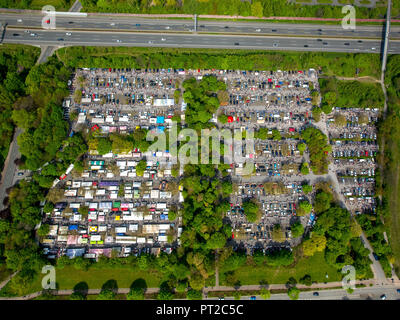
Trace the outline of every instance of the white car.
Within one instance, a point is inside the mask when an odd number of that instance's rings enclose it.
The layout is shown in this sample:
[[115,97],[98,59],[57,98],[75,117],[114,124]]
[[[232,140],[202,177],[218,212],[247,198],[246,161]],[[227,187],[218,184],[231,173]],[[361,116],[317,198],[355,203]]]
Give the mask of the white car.
[[18,19],[17,22],[22,23],[22,19]]
[[373,47],[372,46],[371,50],[375,50],[377,48]]
[[261,29],[256,29],[256,32],[261,32]]
[[171,28],[168,26],[167,25],[165,29],[167,29],[167,30]]
[[166,38],[161,38],[161,41],[166,41]]
[[115,26],[115,23],[110,23],[111,26]]
[[69,32],[66,33],[67,36],[71,36],[71,33]]
[[35,33],[30,33],[30,36],[34,37],[38,35]]
[[153,44],[153,41],[149,40],[151,41],[148,41],[149,44]]
[[123,42],[122,41],[118,39],[117,42],[119,43]]

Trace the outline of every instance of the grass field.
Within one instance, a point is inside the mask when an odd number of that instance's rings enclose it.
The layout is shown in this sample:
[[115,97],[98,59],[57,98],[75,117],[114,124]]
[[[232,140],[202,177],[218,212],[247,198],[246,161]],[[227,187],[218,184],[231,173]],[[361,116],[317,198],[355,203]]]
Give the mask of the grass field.
[[[62,290],[73,289],[75,285],[81,282],[86,282],[89,289],[100,289],[108,280],[114,280],[117,282],[118,288],[130,288],[132,282],[138,279],[143,279],[146,281],[147,287],[159,287],[160,283],[164,280],[161,273],[154,271],[133,270],[128,268],[104,269],[97,269],[93,268],[88,271],[77,270],[72,266],[65,266],[64,269],[60,269],[56,268],[56,281],[57,289]],[[41,273],[38,278],[29,286],[23,294],[26,294],[43,290],[42,289],[41,284],[42,278]],[[0,294],[12,296],[16,294],[12,290],[9,284],[1,290]]]
[[[326,263],[324,258],[323,253],[317,253],[313,256],[306,259],[304,258],[299,260],[295,266],[287,267],[280,267],[278,268],[266,266],[254,266],[244,265],[235,271],[235,275],[242,285],[260,284],[260,281],[265,281],[269,284],[284,284],[288,281],[290,277],[294,277],[297,281],[305,275],[309,274],[313,281],[322,282],[340,281],[342,279],[342,275]],[[220,273],[220,285],[225,285],[225,276]],[[328,273],[329,278],[324,277]]]

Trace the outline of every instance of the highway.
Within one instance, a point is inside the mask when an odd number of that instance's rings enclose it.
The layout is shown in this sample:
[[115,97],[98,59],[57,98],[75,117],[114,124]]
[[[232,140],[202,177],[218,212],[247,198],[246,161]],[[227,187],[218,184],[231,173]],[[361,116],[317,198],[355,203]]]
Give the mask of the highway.
[[[197,32],[202,33],[213,33],[246,34],[283,36],[336,37],[344,38],[348,37],[357,38],[382,38],[385,29],[381,26],[357,26],[355,30],[345,30],[339,25],[297,24],[246,22],[216,21],[203,20],[199,20],[197,26]],[[56,16],[56,27],[60,29],[81,30],[83,29],[88,30],[92,29],[109,31],[114,30],[140,32],[192,32],[194,28],[194,20],[186,19],[158,19],[130,17],[118,17],[90,15],[86,17],[74,17]],[[41,24],[43,15],[39,14],[18,14],[2,13],[0,16],[0,22],[7,23],[9,27],[41,28]],[[393,39],[400,39],[400,27],[393,27],[391,35]]]
[[[184,34],[142,33],[118,32],[92,31],[75,31],[71,32],[58,30],[38,30],[14,29],[7,28],[3,41],[6,43],[20,43],[24,44],[48,46],[52,45],[57,46],[71,46],[75,45],[96,46],[133,46],[187,48],[206,48],[239,49],[284,50],[316,51],[333,52],[346,52],[359,53],[363,52],[372,53],[380,53],[382,44],[381,40],[325,39],[269,36],[251,36]],[[400,53],[400,40],[396,41],[392,40],[389,45],[388,53]]]

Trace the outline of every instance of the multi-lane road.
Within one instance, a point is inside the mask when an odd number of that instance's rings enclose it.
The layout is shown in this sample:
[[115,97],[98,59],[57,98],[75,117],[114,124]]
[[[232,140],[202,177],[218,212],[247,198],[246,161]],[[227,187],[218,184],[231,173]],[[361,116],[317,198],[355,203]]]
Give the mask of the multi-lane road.
[[[92,45],[105,46],[143,46],[166,47],[246,49],[316,51],[381,53],[382,41],[384,30],[383,26],[357,26],[355,30],[345,30],[339,25],[291,24],[251,22],[239,22],[200,20],[197,25],[197,32],[194,32],[194,22],[190,20],[137,18],[133,17],[100,16],[92,15],[86,17],[62,16],[56,16],[56,30],[46,30],[41,27],[43,15],[37,14],[24,14],[2,13],[0,17],[0,22],[8,25],[3,42],[8,43],[19,43],[46,46]],[[392,27],[388,53],[400,53],[400,27]]]
[[[350,39],[323,39],[269,36],[212,35],[196,34],[173,34],[157,33],[89,31],[28,30],[23,28],[17,29],[11,29],[7,28],[3,41],[6,43],[19,43],[35,45],[51,45],[60,46],[79,45],[102,46],[135,46],[158,47],[203,48],[248,49],[291,50],[312,51],[357,52],[380,53],[382,41],[369,39],[360,40]],[[398,41],[390,41],[388,53],[400,53],[400,40]]]
[[[202,33],[218,33],[241,34],[296,36],[335,37],[376,38],[381,39],[385,29],[381,26],[357,26],[355,30],[345,30],[339,25],[296,24],[244,22],[199,20],[197,24],[197,32]],[[56,16],[56,24],[57,28],[79,29],[132,31],[137,32],[192,32],[194,28],[194,21],[189,19],[180,20],[166,19],[158,19],[130,17],[100,16],[75,17],[73,16]],[[10,26],[15,27],[41,27],[41,22],[44,15],[32,14],[28,15],[14,14],[1,14],[1,22],[6,23]],[[400,27],[392,27],[392,38],[396,38],[400,39]]]

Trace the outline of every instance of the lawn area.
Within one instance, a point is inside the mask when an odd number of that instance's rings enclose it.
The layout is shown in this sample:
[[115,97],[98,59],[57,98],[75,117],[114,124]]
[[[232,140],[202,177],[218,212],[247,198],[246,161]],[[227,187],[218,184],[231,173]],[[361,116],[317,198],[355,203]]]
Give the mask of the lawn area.
[[59,48],[55,53],[66,66],[75,67],[112,68],[176,68],[195,69],[199,68],[208,69],[214,68],[221,69],[256,70],[302,70],[310,68],[317,69],[321,68],[325,75],[349,77],[354,77],[358,68],[358,76],[370,76],[377,79],[379,75],[380,60],[378,55],[366,54],[332,53],[308,52],[270,52],[262,50],[235,50],[213,49],[194,49],[119,47],[74,47]]
[[[322,282],[329,281],[340,281],[342,277],[341,273],[336,271],[334,267],[328,265],[325,261],[324,254],[322,253],[316,253],[315,255],[309,258],[301,258],[295,266],[289,267],[281,267],[277,268],[264,265],[265,266],[254,266],[244,265],[235,271],[235,275],[242,285],[258,284],[262,281],[267,281],[268,284],[285,284],[290,277],[294,277],[297,281],[305,275],[309,274],[313,281]],[[225,276],[220,273],[220,285],[225,285]],[[328,274],[329,278],[325,277],[326,273]]]
[[[153,271],[133,270],[128,268],[104,269],[98,269],[92,268],[87,271],[77,270],[72,266],[65,266],[64,269],[60,269],[56,268],[56,278],[57,288],[60,290],[73,289],[75,285],[81,282],[86,282],[89,289],[98,289],[102,288],[103,284],[110,280],[114,280],[117,282],[118,288],[128,288],[131,286],[132,282],[140,278],[145,280],[147,284],[147,287],[159,287],[159,286],[163,279],[163,275],[159,272]],[[40,274],[30,287],[26,287],[24,294],[40,291],[42,290],[41,284],[42,278],[42,274]],[[8,295],[12,296],[15,295],[8,283],[0,292],[0,295]]]

